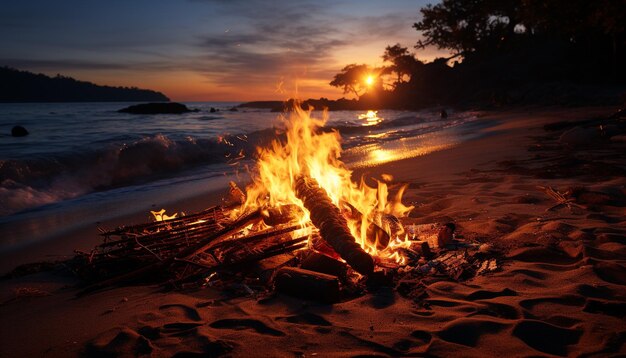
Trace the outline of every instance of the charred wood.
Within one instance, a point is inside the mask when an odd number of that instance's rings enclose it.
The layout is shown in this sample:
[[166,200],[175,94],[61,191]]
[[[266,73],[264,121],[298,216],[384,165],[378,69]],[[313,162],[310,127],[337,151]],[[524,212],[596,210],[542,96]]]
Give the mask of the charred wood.
[[368,253],[364,251],[351,234],[346,220],[341,213],[338,207],[334,205],[324,189],[319,186],[315,179],[309,177],[301,176],[295,180],[295,192],[297,197],[302,200],[305,208],[309,210],[312,223],[319,229],[320,235],[354,270],[364,275],[370,274],[374,269],[374,260]]
[[269,208],[262,213],[264,223],[269,226],[275,226],[292,222],[297,220],[302,216],[303,212],[298,206],[294,205],[285,205],[275,208]]
[[312,250],[303,260],[301,264],[301,268],[313,271],[332,275],[340,277],[344,277],[346,275],[347,267],[345,263],[324,254]]
[[228,234],[240,228],[252,220],[260,218],[258,210],[251,213],[244,215],[220,230],[209,235],[195,245],[188,247],[175,256],[170,257],[165,260],[153,262],[137,269],[91,285],[82,290],[78,295],[83,295],[87,293],[99,290],[107,287],[126,283],[142,277],[147,274],[168,266],[173,263],[176,259],[187,259],[207,249],[215,239]]

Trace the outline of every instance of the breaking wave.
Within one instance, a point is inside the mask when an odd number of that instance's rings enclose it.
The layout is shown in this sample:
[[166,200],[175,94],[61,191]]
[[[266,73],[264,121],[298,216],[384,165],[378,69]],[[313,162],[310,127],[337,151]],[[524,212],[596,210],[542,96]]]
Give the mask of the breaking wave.
[[[41,153],[22,159],[0,159],[0,216],[10,215],[24,210],[73,198],[93,192],[136,184],[143,184],[156,180],[180,175],[182,171],[200,167],[219,172],[231,171],[244,167],[239,165],[254,156],[257,146],[264,146],[277,136],[277,129],[269,128],[245,134],[220,136],[214,138],[172,137],[162,134],[150,135],[130,142],[128,137],[118,137],[115,142],[110,142],[113,138],[93,142],[88,146],[57,153]],[[375,126],[363,127],[360,122],[336,121],[323,130],[337,130],[344,136],[343,145],[347,148],[369,144],[373,142],[387,141],[440,129],[450,123],[443,123],[428,117],[420,118],[410,115],[383,122]],[[207,116],[202,120],[213,120]]]
[[132,184],[141,180],[166,176],[201,164],[226,163],[233,155],[234,145],[226,145],[232,142],[224,138],[208,139],[196,139],[189,137],[182,140],[174,140],[160,134],[143,138],[129,144],[108,145],[99,149],[74,151],[49,155],[42,155],[27,159],[12,159],[0,161],[0,215],[6,215],[26,209],[67,199],[95,191]]

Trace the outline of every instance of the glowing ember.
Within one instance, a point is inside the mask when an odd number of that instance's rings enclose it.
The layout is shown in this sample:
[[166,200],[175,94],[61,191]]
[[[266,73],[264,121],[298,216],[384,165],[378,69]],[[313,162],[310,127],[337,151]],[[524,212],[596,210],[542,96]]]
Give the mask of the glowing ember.
[[[406,261],[398,248],[410,246],[410,242],[402,227],[397,221],[388,219],[405,217],[414,208],[402,205],[401,200],[405,187],[400,188],[393,198],[389,201],[387,184],[379,181],[377,188],[370,187],[362,181],[358,184],[351,180],[351,172],[339,159],[341,153],[340,136],[336,131],[321,131],[328,116],[325,111],[321,119],[313,118],[310,111],[305,111],[298,107],[287,115],[281,117],[285,127],[286,140],[282,141],[275,140],[268,148],[258,148],[258,158],[256,170],[252,175],[253,183],[246,188],[246,202],[234,214],[260,208],[277,208],[287,205],[296,205],[302,212],[298,220],[301,225],[309,224],[310,213],[296,195],[294,189],[295,179],[302,175],[313,178],[327,193],[333,204],[340,208],[345,214],[350,231],[360,246],[367,252],[379,260],[391,260],[402,265]],[[382,248],[379,242],[377,249],[377,238],[367,238],[373,224],[381,228],[392,238]],[[355,210],[359,215],[354,215]]]

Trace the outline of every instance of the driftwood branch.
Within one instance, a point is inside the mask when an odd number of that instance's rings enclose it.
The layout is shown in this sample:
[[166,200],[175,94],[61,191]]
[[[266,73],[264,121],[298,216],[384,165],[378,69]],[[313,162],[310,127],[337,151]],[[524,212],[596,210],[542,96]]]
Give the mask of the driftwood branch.
[[549,196],[557,202],[557,203],[546,210],[546,212],[551,211],[558,208],[562,206],[566,206],[572,212],[572,207],[576,207],[580,209],[586,209],[586,207],[576,203],[574,198],[570,197],[568,198],[565,194],[558,191],[551,187],[547,187],[539,186],[538,188],[542,190]]

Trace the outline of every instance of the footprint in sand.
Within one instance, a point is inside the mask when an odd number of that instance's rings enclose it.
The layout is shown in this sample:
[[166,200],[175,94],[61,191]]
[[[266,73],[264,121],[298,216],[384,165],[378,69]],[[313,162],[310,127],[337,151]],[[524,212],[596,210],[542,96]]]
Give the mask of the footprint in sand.
[[181,311],[185,317],[193,321],[200,321],[202,320],[200,316],[198,311],[192,307],[180,304],[167,304],[159,307],[159,310],[164,311],[172,310],[177,311]]
[[487,320],[483,320],[472,318],[461,318],[451,322],[442,330],[437,333],[440,338],[446,341],[471,347],[475,347],[481,336],[487,334],[497,334],[511,326],[508,324]]
[[416,339],[423,344],[426,344],[430,342],[432,338],[432,336],[429,332],[422,330],[416,330],[411,333],[411,337],[415,338]]
[[155,349],[151,342],[142,335],[127,327],[115,328],[101,334],[86,345],[85,350],[85,356],[107,357],[124,356],[128,355],[137,356],[141,356],[150,355]]
[[573,257],[569,255],[564,251],[551,247],[543,247],[527,247],[513,250],[506,256],[510,259],[523,262],[544,263],[555,265],[571,265],[576,263],[582,259],[582,253]]
[[549,323],[557,326],[566,328],[570,328],[581,322],[582,320],[575,318],[567,316],[561,315],[553,315],[549,317],[544,320]]
[[615,297],[616,293],[612,289],[607,286],[603,285],[599,285],[579,284],[576,289],[577,293],[585,297],[608,299]]
[[266,324],[260,321],[252,319],[223,319],[212,322],[209,326],[213,328],[220,329],[227,329],[238,330],[251,329],[255,331],[260,334],[276,336],[285,336],[284,332],[268,327]]
[[624,255],[620,252],[604,250],[599,248],[595,248],[590,246],[584,246],[584,255],[591,258],[601,260],[619,260],[623,259]]
[[280,321],[285,321],[290,323],[299,324],[311,325],[318,326],[332,326],[332,324],[323,317],[312,313],[307,312],[299,314],[285,317],[280,317],[275,320]]
[[513,335],[521,340],[529,346],[541,352],[555,355],[564,356],[568,354],[567,346],[578,343],[583,331],[578,330],[558,327],[541,321],[529,320],[525,320],[518,323],[513,330]]
[[469,303],[464,301],[459,300],[445,299],[426,299],[425,302],[426,303],[431,306],[448,307],[457,307]]
[[162,326],[161,331],[164,334],[171,336],[182,336],[186,335],[193,334],[196,328],[203,325],[201,323],[189,322],[177,322],[175,323],[169,323]]
[[475,312],[469,315],[469,317],[482,315],[512,320],[521,318],[521,313],[516,307],[502,303],[488,302],[483,303],[484,307],[479,309]]
[[544,280],[548,275],[545,273],[540,271],[527,269],[514,269],[510,271],[510,272],[514,274],[520,274],[528,276],[535,279]]
[[626,285],[626,267],[622,265],[616,263],[610,262],[598,262],[593,265],[593,269],[596,275],[601,279],[607,282],[619,285]]
[[601,300],[589,299],[586,303],[583,309],[584,312],[596,314],[603,314],[612,316],[622,318],[626,317],[626,303],[620,302],[609,302]]
[[568,306],[581,307],[585,304],[585,300],[583,297],[576,295],[561,295],[563,296],[547,297],[541,297],[529,299],[521,300],[519,303],[520,306],[528,310],[533,310],[536,306],[544,304],[557,305]]
[[497,291],[479,290],[472,293],[467,296],[467,299],[471,301],[480,300],[491,299],[504,296],[517,296],[517,292],[514,291],[508,288],[504,288],[503,290]]

